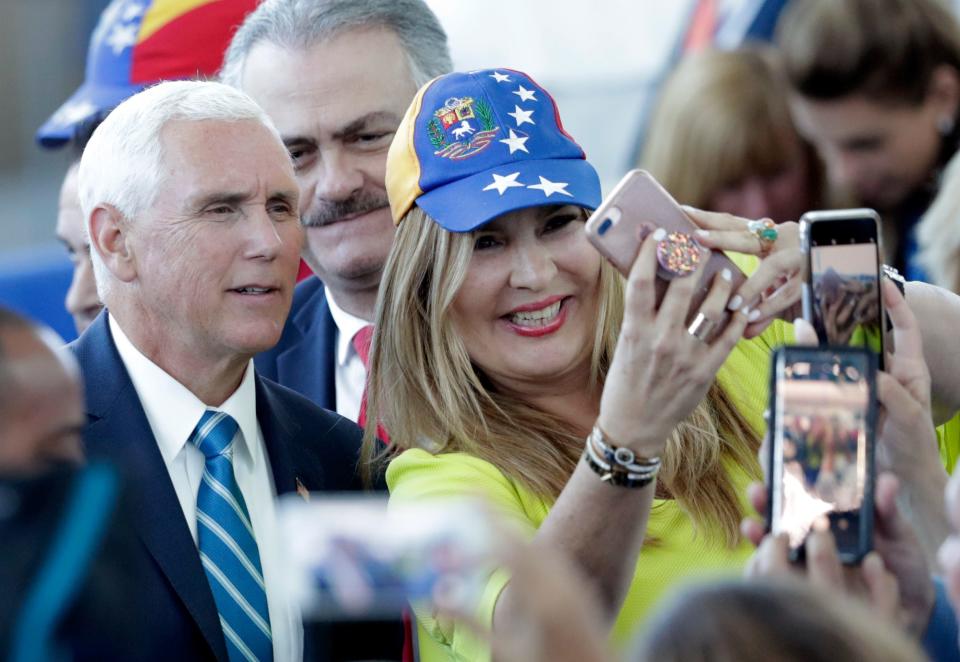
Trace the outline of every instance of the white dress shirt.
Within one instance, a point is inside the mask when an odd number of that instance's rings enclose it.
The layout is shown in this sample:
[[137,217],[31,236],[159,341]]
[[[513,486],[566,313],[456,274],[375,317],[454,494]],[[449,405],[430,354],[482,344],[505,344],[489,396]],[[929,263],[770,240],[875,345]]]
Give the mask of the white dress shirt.
[[359,412],[366,381],[366,370],[353,345],[353,338],[361,329],[371,323],[346,312],[338,306],[330,294],[330,290],[325,288],[325,294],[330,311],[338,330],[337,338],[335,380],[337,413],[355,422],[358,420]]
[[[238,423],[238,431],[234,439],[233,470],[250,515],[262,565],[272,633],[274,657],[277,661],[302,661],[303,632],[300,609],[282,591],[284,562],[275,510],[276,493],[269,461],[256,413],[256,392],[252,359],[238,388],[220,407],[211,408],[230,414]],[[132,343],[111,315],[109,326],[118,351],[136,390],[164,461],[195,543],[197,539],[197,496],[205,466],[204,454],[187,441],[207,406],[185,387],[141,353]]]

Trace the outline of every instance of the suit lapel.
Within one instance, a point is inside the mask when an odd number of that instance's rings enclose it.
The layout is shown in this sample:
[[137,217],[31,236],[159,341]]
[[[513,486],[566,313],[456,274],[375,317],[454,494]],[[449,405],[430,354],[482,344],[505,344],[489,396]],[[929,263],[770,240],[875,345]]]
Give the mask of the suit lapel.
[[131,506],[135,526],[143,542],[194,620],[218,659],[227,660],[227,654],[216,607],[194,543],[168,472],[136,392],[110,335],[106,314],[101,314],[87,332],[72,345],[82,368],[86,387],[88,423],[84,436],[89,456],[103,458],[116,463],[134,488]]
[[274,394],[274,389],[283,388],[270,383],[257,375],[256,380],[257,406],[257,416],[269,458],[277,495],[298,491],[298,482],[307,488],[316,489],[323,484],[322,468],[316,461],[304,460],[302,456],[303,445],[309,442],[302,437],[302,429],[296,417],[287,411],[282,400]]
[[332,410],[336,408],[335,366],[336,354],[336,327],[327,304],[323,286],[318,283],[316,292],[300,307],[292,321],[292,331],[297,334],[288,341],[289,348],[277,356],[277,381],[305,394],[322,407]]

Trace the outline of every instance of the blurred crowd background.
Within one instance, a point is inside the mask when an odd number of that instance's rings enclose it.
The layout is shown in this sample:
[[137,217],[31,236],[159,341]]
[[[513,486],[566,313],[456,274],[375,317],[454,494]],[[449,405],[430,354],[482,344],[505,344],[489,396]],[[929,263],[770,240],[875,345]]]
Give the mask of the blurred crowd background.
[[[567,127],[577,136],[600,173],[605,189],[613,185],[625,169],[632,166],[643,139],[650,109],[664,79],[681,54],[690,29],[701,30],[700,40],[733,48],[752,30],[767,38],[784,0],[718,0],[706,4],[695,0],[646,0],[640,3],[615,0],[558,3],[545,0],[518,3],[505,0],[471,3],[449,0],[429,0],[447,32],[456,70],[505,64],[535,73],[539,81],[554,92]],[[108,0],[7,0],[0,11],[0,58],[7,64],[0,69],[0,111],[5,119],[0,128],[0,301],[23,311],[23,301],[31,301],[31,312],[41,309],[44,320],[68,341],[76,336],[74,325],[61,304],[70,279],[70,262],[54,235],[59,187],[72,156],[69,150],[40,150],[34,138],[37,129],[81,83],[89,37]],[[706,32],[694,25],[699,5],[710,5],[707,18],[713,28]],[[52,295],[49,304],[35,301],[34,288]],[[577,39],[556,36],[577,33]]]

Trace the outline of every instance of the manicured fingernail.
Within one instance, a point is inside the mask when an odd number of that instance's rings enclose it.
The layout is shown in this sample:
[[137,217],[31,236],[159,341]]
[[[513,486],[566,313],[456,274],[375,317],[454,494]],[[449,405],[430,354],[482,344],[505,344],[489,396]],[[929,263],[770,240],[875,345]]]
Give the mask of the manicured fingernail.
[[748,321],[752,322],[756,321],[761,317],[761,313],[758,309],[754,309],[749,313],[748,317]]
[[663,240],[667,235],[667,231],[662,228],[658,228],[652,235],[653,239],[658,242]]
[[743,303],[743,299],[741,295],[734,295],[730,300],[727,307],[729,311],[734,311],[740,308],[741,304]]
[[695,229],[695,234],[702,237],[708,237],[710,234],[708,230],[701,229],[697,229],[696,231]]
[[741,313],[749,319],[749,318],[751,311],[749,307],[750,306],[745,306],[741,309]]
[[732,273],[729,269],[725,268],[720,273],[721,278],[725,281],[730,282],[732,281]]
[[793,325],[796,326],[805,320],[802,319],[804,318],[797,318],[793,320]]
[[699,211],[698,209],[689,205],[681,205],[681,207],[684,211],[691,212],[695,212]]

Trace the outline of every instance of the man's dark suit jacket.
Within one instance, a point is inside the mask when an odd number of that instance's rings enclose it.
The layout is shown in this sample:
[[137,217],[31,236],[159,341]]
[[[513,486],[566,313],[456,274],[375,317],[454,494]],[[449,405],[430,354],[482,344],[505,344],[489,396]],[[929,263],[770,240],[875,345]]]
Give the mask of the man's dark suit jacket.
[[[227,660],[227,653],[216,607],[193,540],[172,483],[140,401],[114,343],[104,311],[77,341],[70,345],[80,363],[85,383],[88,421],[83,434],[88,457],[110,460],[119,468],[130,488],[131,516],[150,567],[140,585],[132,588],[131,597],[142,603],[150,617],[149,632],[139,659],[187,660],[204,659]],[[361,429],[348,419],[320,408],[299,395],[258,375],[256,379],[257,414],[278,495],[297,491],[298,483],[311,491],[345,491],[362,489],[356,471],[361,435]],[[362,659],[377,656],[357,649],[371,643],[381,644],[395,656],[401,645],[401,633],[395,625],[388,635],[373,633],[363,639],[355,630],[340,633],[334,625],[315,659]]]
[[299,393],[320,406],[332,411],[336,411],[336,389],[335,384],[337,327],[330,312],[322,282],[314,275],[299,283],[295,291],[291,311],[279,342],[274,348],[255,356],[257,373]]

